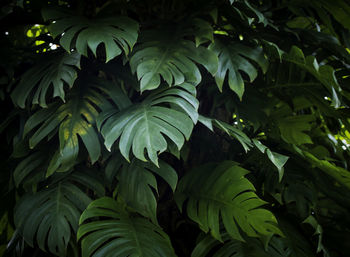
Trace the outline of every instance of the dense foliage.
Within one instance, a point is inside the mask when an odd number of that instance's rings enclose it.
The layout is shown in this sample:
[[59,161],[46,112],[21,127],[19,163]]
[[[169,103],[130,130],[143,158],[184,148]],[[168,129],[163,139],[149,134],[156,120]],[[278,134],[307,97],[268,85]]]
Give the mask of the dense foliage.
[[1,162],[0,255],[12,256],[155,257],[189,256],[194,257],[339,257],[350,256],[350,108],[350,4],[343,0],[265,0],[31,0],[23,1],[2,0],[0,18],[0,47]]

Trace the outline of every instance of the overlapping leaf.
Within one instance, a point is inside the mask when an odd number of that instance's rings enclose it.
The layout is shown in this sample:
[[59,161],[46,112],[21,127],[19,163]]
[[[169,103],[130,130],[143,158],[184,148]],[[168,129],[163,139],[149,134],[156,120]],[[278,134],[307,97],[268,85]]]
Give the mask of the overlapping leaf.
[[[100,108],[108,108],[111,106],[103,94],[98,91],[102,84],[104,85],[104,91],[108,91],[109,95],[114,95],[112,99],[127,99],[117,85],[112,85],[102,80],[96,83],[91,82],[91,77],[89,83],[87,79],[80,79],[77,83],[75,90],[71,92],[70,97],[65,104],[53,103],[48,108],[40,110],[31,116],[27,121],[24,128],[24,134],[26,135],[40,124],[40,126],[31,136],[29,142],[30,147],[33,148],[46,137],[58,129],[60,148],[54,156],[49,166],[47,176],[56,171],[66,171],[74,164],[79,152],[79,137],[81,138],[89,154],[92,164],[99,158],[101,151],[99,138],[94,124]],[[122,101],[117,104],[122,105]]]
[[108,164],[106,168],[106,173],[107,177],[111,177],[112,174],[116,175],[118,179],[118,193],[128,205],[144,216],[150,218],[156,225],[157,223],[156,215],[157,201],[154,191],[158,194],[158,189],[155,174],[159,175],[162,178],[169,184],[173,191],[175,191],[178,178],[175,170],[170,165],[163,161],[159,161],[159,168],[154,165],[155,164],[142,162],[136,159],[133,159],[130,165],[121,159],[113,156]]
[[[168,236],[163,232],[161,228],[151,222],[147,219],[133,215],[125,210],[126,207],[110,198],[105,197],[94,201],[88,207],[81,216],[80,221],[80,226],[78,232],[78,239],[81,239],[83,257],[95,257],[102,256],[106,257],[123,256],[148,257],[176,257]],[[95,220],[91,221],[91,218],[98,218],[103,216],[104,220]]]
[[138,78],[140,81],[140,86],[141,92],[147,90],[151,90],[159,87],[162,77],[169,86],[178,85],[184,82],[191,82],[197,84],[201,81],[201,75],[196,63],[203,65],[212,75],[216,74],[218,62],[217,58],[213,52],[202,46],[196,47],[193,41],[183,39],[178,37],[174,38],[173,27],[159,31],[151,31],[145,32],[145,38],[147,41],[142,43],[136,49],[130,60],[130,63],[132,71],[137,73]]
[[77,16],[66,11],[55,9],[44,9],[43,14],[44,19],[52,21],[49,30],[53,37],[60,36],[60,45],[69,52],[74,48],[81,54],[87,56],[88,48],[96,55],[97,47],[103,43],[104,45],[106,56],[106,62],[114,58],[122,53],[123,50],[126,55],[132,50],[138,36],[138,23],[130,18],[121,16],[102,17],[94,19],[90,19],[81,16]]
[[226,76],[227,76],[230,89],[234,91],[239,97],[241,100],[244,92],[244,82],[240,72],[243,72],[249,76],[250,82],[254,81],[258,74],[257,68],[247,59],[249,59],[255,62],[259,65],[263,72],[266,72],[268,66],[268,62],[263,53],[262,48],[257,47],[255,48],[251,48],[246,46],[241,43],[229,43],[227,44],[215,38],[215,42],[208,47],[217,54],[219,61],[218,71],[215,75],[215,80],[218,87],[221,92],[222,90],[224,81]]
[[[76,53],[77,52],[71,54],[59,52],[60,53],[49,54],[36,65],[25,73],[11,95],[14,102],[23,109],[26,103],[27,99],[31,99],[32,104],[38,104],[43,107],[47,107],[46,100],[47,95],[51,92],[53,97],[59,97],[65,102],[65,96],[64,85],[66,84],[71,88],[77,76],[77,68],[80,68],[80,54]],[[30,95],[33,91],[34,95]]]
[[175,197],[176,201],[181,210],[186,200],[187,213],[190,218],[199,224],[201,229],[205,232],[210,231],[213,236],[218,240],[222,240],[220,229],[220,222],[221,220],[228,234],[233,238],[239,240],[243,240],[240,230],[252,237],[267,236],[275,234],[282,234],[278,228],[276,219],[271,212],[261,207],[266,203],[256,195],[254,186],[244,176],[249,172],[238,166],[235,162],[229,161],[225,161],[218,165],[210,164],[200,167],[189,173],[180,180]]
[[[167,142],[165,136],[177,145],[180,150],[185,141],[189,139],[193,128],[193,124],[197,122],[198,116],[197,110],[198,108],[198,101],[195,96],[196,92],[195,87],[187,83],[181,85],[167,89],[161,89],[147,97],[141,104],[135,104],[129,108],[120,111],[112,109],[102,113],[99,118],[98,125],[105,140],[105,146],[110,150],[115,141],[119,138],[119,148],[122,155],[129,161],[129,153],[131,149],[136,158],[145,161],[147,160],[144,152],[146,148],[149,159],[158,166],[158,159],[157,155],[163,152],[167,149]],[[169,104],[175,108],[169,108]]]

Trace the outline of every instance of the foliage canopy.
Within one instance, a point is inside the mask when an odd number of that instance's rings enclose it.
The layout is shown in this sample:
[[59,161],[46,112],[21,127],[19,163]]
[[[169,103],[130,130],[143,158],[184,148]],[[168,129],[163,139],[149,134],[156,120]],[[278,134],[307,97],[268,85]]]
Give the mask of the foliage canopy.
[[343,0],[265,0],[49,0],[5,0],[1,2],[0,25],[0,49],[1,161],[0,256],[154,257],[223,257],[335,257],[350,256],[350,219],[348,214],[350,206],[350,4]]

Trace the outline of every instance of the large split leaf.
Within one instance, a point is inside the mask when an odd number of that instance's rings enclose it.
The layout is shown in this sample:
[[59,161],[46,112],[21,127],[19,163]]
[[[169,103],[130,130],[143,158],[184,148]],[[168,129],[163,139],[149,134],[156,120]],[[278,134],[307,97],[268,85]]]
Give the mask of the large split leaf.
[[203,65],[212,75],[216,74],[218,62],[217,58],[213,52],[202,46],[196,47],[194,42],[184,39],[174,38],[174,28],[169,28],[166,30],[145,32],[145,38],[143,43],[135,49],[135,51],[130,60],[130,63],[132,71],[137,73],[138,78],[140,81],[140,87],[141,91],[156,89],[161,84],[161,76],[169,86],[178,85],[184,82],[191,82],[197,84],[201,81],[201,75],[196,63]]
[[[101,256],[106,257],[123,256],[146,257],[172,257],[176,256],[168,236],[163,232],[161,228],[142,217],[136,216],[126,211],[124,206],[110,198],[105,197],[94,201],[88,207],[81,216],[80,221],[80,226],[78,232],[78,239],[81,239],[83,257],[97,257]],[[98,218],[103,216],[103,220],[91,220],[91,218]]]
[[[77,52],[71,54],[59,52],[60,53],[49,53],[35,66],[27,71],[23,76],[11,95],[14,102],[23,109],[27,99],[32,98],[32,104],[38,104],[43,107],[47,107],[46,100],[47,94],[52,91],[53,97],[59,97],[65,102],[65,96],[64,85],[66,84],[71,88],[77,76],[77,68],[80,68],[80,54],[76,53]],[[34,95],[32,97],[30,93],[34,91]],[[51,86],[53,88],[49,90]]]
[[49,166],[47,176],[56,171],[66,171],[74,164],[79,152],[79,141],[78,137],[80,137],[88,152],[92,163],[94,163],[100,156],[101,150],[99,138],[95,126],[95,120],[99,112],[99,108],[109,108],[111,106],[103,94],[98,91],[102,84],[104,84],[104,90],[110,95],[114,95],[112,99],[121,99],[126,98],[118,86],[101,80],[95,83],[87,78],[78,80],[75,89],[70,92],[70,96],[66,103],[62,104],[56,103],[51,104],[48,108],[40,110],[31,116],[27,121],[24,128],[24,136],[40,124],[40,126],[30,138],[29,143],[30,147],[33,148],[46,137],[50,135],[54,130],[58,129],[60,148],[54,156]]
[[155,174],[159,175],[162,178],[169,184],[173,191],[175,191],[178,178],[176,171],[168,164],[163,161],[159,161],[159,167],[157,167],[152,163],[146,163],[133,158],[131,164],[125,163],[127,162],[113,155],[106,168],[106,174],[109,178],[116,174],[118,181],[118,193],[128,205],[144,216],[150,218],[156,225],[157,223],[156,215],[157,201],[154,191],[158,194],[158,189]]
[[277,226],[277,221],[273,214],[268,210],[261,208],[266,202],[262,200],[256,195],[254,186],[244,176],[249,172],[231,161],[225,161],[218,165],[214,164],[209,164],[198,168],[184,176],[180,181],[175,195],[175,199],[180,209],[186,201],[187,212],[189,217],[200,225],[200,228],[205,232],[210,231],[213,236],[218,240],[222,240],[220,229],[220,220],[221,220],[228,234],[233,238],[239,240],[243,240],[240,229],[250,237],[268,236],[281,233]]
[[[161,89],[147,97],[142,103],[134,105],[121,111],[112,109],[102,113],[99,118],[98,125],[105,140],[105,146],[110,150],[115,141],[119,138],[119,148],[122,155],[129,161],[129,153],[131,148],[134,155],[139,159],[145,161],[147,160],[144,152],[146,148],[149,159],[158,166],[158,159],[157,155],[163,152],[167,149],[167,142],[166,137],[176,144],[178,150],[183,146],[185,139],[188,140],[191,134],[193,128],[193,124],[197,122],[198,116],[197,110],[198,108],[198,101],[195,96],[195,87],[189,84],[185,83],[178,86],[167,89]],[[174,107],[169,109],[169,104]]]
[[138,35],[138,26],[137,22],[127,17],[119,16],[115,16],[92,19],[87,19],[86,17],[78,16],[56,8],[57,9],[44,9],[43,14],[44,19],[52,21],[48,29],[54,38],[60,35],[60,45],[69,52],[74,48],[81,54],[87,56],[88,47],[96,56],[96,51],[98,46],[103,43],[106,54],[106,62],[121,54],[122,49],[126,55],[130,52],[136,42]]
[[33,247],[35,241],[44,252],[47,244],[47,250],[56,255],[62,256],[66,256],[66,249],[71,237],[72,232],[76,233],[78,226],[79,217],[91,200],[85,193],[75,185],[67,181],[60,182],[34,194],[28,194],[23,197],[17,205],[15,211],[15,222],[16,226],[20,231],[28,244]]
[[249,76],[250,82],[254,81],[258,74],[257,68],[248,60],[250,59],[257,63],[261,68],[263,72],[267,72],[268,62],[263,53],[262,48],[257,47],[255,48],[251,48],[240,43],[230,43],[228,44],[215,38],[215,42],[208,47],[217,54],[219,61],[218,71],[215,75],[215,80],[218,87],[221,92],[222,90],[224,81],[226,76],[227,76],[230,89],[234,91],[239,97],[241,100],[244,92],[244,82],[242,77],[239,71],[243,72]]

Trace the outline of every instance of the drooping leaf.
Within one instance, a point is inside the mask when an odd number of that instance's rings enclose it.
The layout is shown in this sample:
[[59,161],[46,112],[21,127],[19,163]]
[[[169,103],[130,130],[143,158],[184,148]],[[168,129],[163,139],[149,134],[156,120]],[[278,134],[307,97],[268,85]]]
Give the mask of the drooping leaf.
[[253,139],[252,141],[257,148],[263,153],[266,153],[271,162],[275,165],[278,170],[279,174],[279,181],[281,181],[284,173],[284,169],[283,167],[286,163],[289,158],[289,157],[272,151],[258,140],[257,139]]
[[106,62],[114,58],[122,53],[123,50],[126,55],[132,50],[138,36],[138,23],[130,18],[121,16],[102,17],[91,19],[81,16],[77,16],[65,10],[56,9],[44,9],[42,13],[45,20],[52,21],[48,29],[54,38],[60,36],[60,44],[66,51],[70,52],[73,47],[81,54],[87,56],[88,47],[96,57],[97,48],[100,44],[104,45],[106,56]]
[[55,185],[50,186],[46,189],[33,194],[28,194],[23,197],[17,205],[15,211],[15,222],[16,226],[21,232],[24,238],[29,245],[33,247],[35,242],[38,244],[39,248],[45,251],[47,250],[56,255],[62,256],[66,256],[66,249],[71,237],[71,233],[77,232],[79,218],[81,213],[90,202],[90,198],[80,189],[75,185],[69,182],[60,182]]
[[219,240],[222,240],[220,229],[220,219],[223,223],[226,231],[233,238],[239,240],[243,240],[240,230],[251,237],[268,236],[281,233],[277,226],[277,221],[273,214],[268,210],[261,208],[266,202],[262,200],[256,195],[254,186],[244,176],[249,172],[231,161],[225,161],[218,165],[210,164],[200,167],[189,173],[180,180],[177,191],[175,195],[175,199],[180,209],[181,209],[186,200],[187,213],[190,218],[199,224],[200,228],[205,232],[211,231],[212,236]]
[[[52,91],[52,97],[59,97],[65,102],[65,96],[64,85],[66,84],[71,88],[77,77],[77,68],[80,68],[80,54],[76,53],[71,53],[71,54],[59,52],[54,54],[50,53],[35,66],[27,71],[23,76],[11,95],[14,103],[24,109],[27,99],[31,99],[32,104],[38,104],[43,107],[47,107],[46,100],[48,94]],[[35,91],[33,97],[31,97],[31,92]],[[50,86],[53,89],[50,91]]]
[[[190,137],[192,131],[193,125],[198,120],[198,101],[195,97],[195,87],[189,84],[185,83],[181,85],[167,89],[163,89],[159,90],[145,99],[141,104],[135,104],[129,108],[119,111],[112,109],[100,114],[98,125],[105,140],[105,146],[110,150],[115,141],[119,138],[119,149],[124,157],[129,161],[129,153],[131,148],[135,157],[146,162],[144,151],[146,148],[149,159],[158,166],[158,159],[157,155],[163,152],[167,149],[167,143],[164,135],[176,144],[177,148],[181,149],[184,141]],[[177,110],[165,106],[169,104],[177,106]]]
[[221,130],[227,134],[228,135],[238,140],[239,141],[246,152],[251,148],[252,144],[251,140],[244,132],[237,128],[222,121],[205,117],[201,115],[199,117],[199,122],[200,122],[205,126],[212,131],[213,131],[213,127],[215,127]]
[[150,218],[157,225],[156,211],[157,205],[157,200],[154,191],[158,194],[158,189],[155,174],[159,175],[162,178],[168,183],[173,191],[175,191],[177,180],[177,173],[170,165],[163,161],[159,161],[159,167],[157,167],[152,163],[148,163],[142,162],[136,159],[132,159],[131,164],[127,163],[120,158],[112,156],[111,160],[106,168],[109,173],[114,173],[118,179],[118,193],[123,199],[127,205],[131,207],[144,216]]
[[[150,257],[176,257],[168,236],[164,233],[162,229],[145,218],[133,215],[125,210],[126,207],[110,198],[104,197],[92,202],[80,217],[80,225],[77,237],[81,240],[83,257],[97,257],[102,256],[106,257],[121,256]],[[103,216],[103,220],[91,220],[91,218],[98,218]]]
[[158,31],[146,31],[144,37],[149,40],[143,43],[136,48],[130,60],[130,63],[132,71],[137,73],[137,76],[140,81],[140,88],[141,92],[158,88],[161,83],[161,76],[169,86],[182,84],[183,82],[187,82],[197,84],[201,81],[201,75],[196,63],[203,65],[212,75],[216,74],[218,62],[217,58],[213,52],[202,46],[196,47],[192,41],[178,38],[174,39],[174,32],[171,27],[166,30]]
[[268,66],[268,62],[263,53],[262,49],[258,47],[252,48],[246,46],[240,43],[230,43],[228,44],[218,39],[215,39],[215,42],[208,47],[217,54],[219,61],[219,65],[217,73],[215,75],[215,80],[218,87],[221,92],[223,87],[226,75],[227,77],[228,83],[231,90],[235,92],[241,100],[244,92],[244,82],[240,72],[243,72],[249,76],[250,82],[254,81],[258,74],[257,68],[248,60],[250,59],[257,63],[261,68],[263,72],[266,72]]

